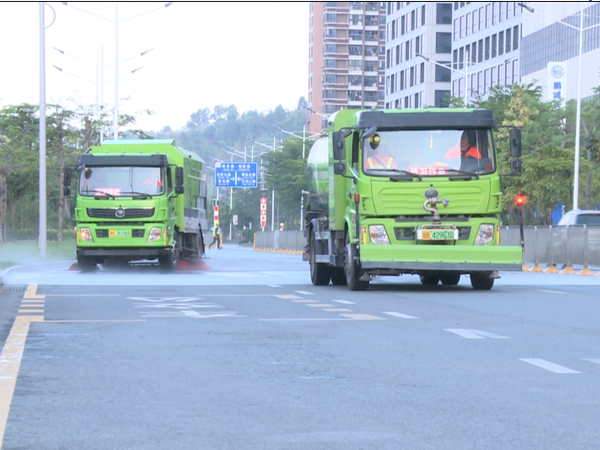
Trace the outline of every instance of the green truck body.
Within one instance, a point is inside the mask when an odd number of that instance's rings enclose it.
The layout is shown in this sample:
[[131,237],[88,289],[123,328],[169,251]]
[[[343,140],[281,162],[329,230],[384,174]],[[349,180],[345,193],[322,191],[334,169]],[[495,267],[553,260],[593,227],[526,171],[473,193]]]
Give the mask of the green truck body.
[[[347,284],[353,291],[366,289],[372,276],[385,275],[418,274],[425,285],[458,284],[461,274],[469,274],[474,289],[491,289],[499,271],[522,271],[522,247],[500,246],[500,213],[502,209],[502,197],[493,136],[496,125],[492,111],[463,109],[425,109],[420,110],[342,110],[329,117],[327,136],[315,142],[308,156],[307,174],[309,193],[305,224],[306,245],[303,259],[310,262],[312,283],[316,285]],[[386,152],[395,162],[375,168],[371,165]],[[514,143],[520,149],[520,133]]]
[[[111,140],[90,149],[80,157],[77,168],[78,182],[75,215],[77,226],[77,258],[81,270],[91,270],[96,264],[111,260],[129,261],[158,259],[160,264],[166,268],[173,268],[180,258],[189,259],[201,257],[204,253],[204,244],[202,232],[207,230],[207,187],[203,161],[197,154],[176,146],[174,140]],[[64,186],[70,191],[71,175],[70,171]]]

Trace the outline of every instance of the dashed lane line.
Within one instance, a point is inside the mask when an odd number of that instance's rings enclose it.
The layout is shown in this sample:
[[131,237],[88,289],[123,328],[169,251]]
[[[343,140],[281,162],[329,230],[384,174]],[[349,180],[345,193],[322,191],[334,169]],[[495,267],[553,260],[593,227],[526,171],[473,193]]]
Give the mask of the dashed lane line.
[[332,307],[335,305],[329,304],[318,304],[320,303],[315,304],[307,303],[306,306],[313,307],[319,307],[324,308],[328,307]]
[[533,365],[558,374],[579,374],[582,373],[571,369],[551,362],[543,359],[535,358],[520,358],[520,360]]
[[567,294],[567,292],[560,291],[546,290],[536,290],[539,292],[549,293],[556,294]]
[[408,315],[397,312],[385,312],[383,313],[391,316],[398,317],[404,319],[420,319],[417,317]]
[[331,300],[334,302],[347,305],[354,304],[356,304],[357,303],[345,300]]
[[475,329],[444,329],[444,330],[458,335],[466,339],[483,339],[487,338],[492,339],[510,339],[510,337],[495,334]]
[[304,295],[314,295],[314,293],[306,291],[294,291],[294,292]]
[[600,358],[583,358],[583,360],[597,364],[600,364]]

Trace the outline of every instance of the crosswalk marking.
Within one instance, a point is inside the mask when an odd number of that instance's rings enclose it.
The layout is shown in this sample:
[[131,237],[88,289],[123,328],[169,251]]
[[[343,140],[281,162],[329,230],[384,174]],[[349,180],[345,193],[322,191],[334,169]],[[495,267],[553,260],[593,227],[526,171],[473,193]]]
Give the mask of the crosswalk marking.
[[349,305],[351,304],[355,304],[357,303],[345,300],[332,300],[332,301],[337,303]]
[[553,363],[543,359],[535,358],[520,358],[520,360],[525,362],[558,374],[577,374],[582,373],[560,365]]
[[397,312],[384,312],[384,314],[405,319],[418,319],[418,317],[408,315]]
[[495,339],[510,339],[510,337],[499,335],[496,334],[474,329],[444,329],[444,330],[458,335],[466,339],[482,339],[486,338]]

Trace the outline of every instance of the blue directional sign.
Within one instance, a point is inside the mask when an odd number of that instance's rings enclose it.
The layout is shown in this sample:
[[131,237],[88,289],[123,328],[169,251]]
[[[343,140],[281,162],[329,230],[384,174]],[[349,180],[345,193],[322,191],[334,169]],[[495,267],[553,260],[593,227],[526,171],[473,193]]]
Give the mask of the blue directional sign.
[[217,187],[222,187],[257,188],[257,162],[215,162],[215,179]]

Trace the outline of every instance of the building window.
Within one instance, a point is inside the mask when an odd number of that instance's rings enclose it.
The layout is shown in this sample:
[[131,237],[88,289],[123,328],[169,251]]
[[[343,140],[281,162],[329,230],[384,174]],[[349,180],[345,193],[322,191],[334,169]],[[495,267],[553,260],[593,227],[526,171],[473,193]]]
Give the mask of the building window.
[[397,66],[400,62],[400,55],[401,57],[400,50],[400,45],[398,45],[396,46],[395,59],[395,63]]
[[421,8],[421,26],[424,26],[425,24],[425,17],[426,7],[424,4]]
[[349,60],[349,71],[362,71],[362,61],[360,60]]
[[400,74],[400,90],[404,90],[405,86],[405,71],[401,71]]
[[457,18],[458,19],[454,19],[453,28],[453,40],[455,41],[459,39],[459,19]]
[[411,13],[411,31],[415,29],[416,27],[416,12],[414,9]]
[[461,38],[465,37],[465,16],[461,16],[459,20],[460,25],[460,29],[459,38]]
[[499,3],[497,2],[492,2],[492,11],[493,15],[492,20],[492,25],[494,25],[498,23],[499,11]]
[[498,83],[501,87],[502,86],[505,84],[505,77],[504,64],[502,64],[498,66]]
[[362,41],[363,35],[362,30],[349,30],[349,34],[350,40],[358,41]]
[[510,28],[506,30],[506,53],[512,52],[511,51],[511,43],[512,41],[511,30]]
[[390,62],[391,58],[390,53],[390,49],[387,50],[386,61],[386,68],[390,68]]
[[336,83],[336,75],[330,74],[325,74],[324,77],[324,82],[327,84],[332,84]]
[[423,63],[421,63],[420,68],[420,82],[421,84],[425,82],[425,64]]
[[324,34],[326,38],[335,38],[337,35],[337,30],[334,28],[325,28],[324,30]]
[[489,91],[491,82],[490,73],[490,69],[486,69],[484,73],[484,93]]
[[491,73],[491,87],[493,87],[497,85],[498,84],[497,75],[497,71],[496,67],[494,67],[490,69]]
[[489,60],[490,56],[490,38],[489,36],[485,38],[485,59],[486,61]]
[[519,27],[518,25],[513,28],[513,50],[517,50],[519,47]]
[[335,23],[337,20],[337,15],[334,13],[326,13],[325,16],[325,23]]
[[453,53],[453,62],[452,67],[453,69],[457,69],[458,59],[458,50],[454,50]]
[[414,86],[414,66],[410,68],[410,87]]
[[337,63],[335,59],[324,59],[324,67],[327,68],[336,68]]
[[436,32],[436,53],[451,53],[452,49],[451,33],[443,32]]
[[480,64],[483,60],[483,40],[479,40],[478,45],[478,61]]
[[[436,64],[435,67],[435,81],[438,82],[450,82],[451,80],[451,72],[450,68],[440,67],[440,66]],[[446,65],[450,65],[450,62],[443,61],[439,61],[438,64]]]
[[485,7],[486,24],[486,28],[488,28],[491,26],[492,22],[491,4],[487,4]]
[[421,41],[419,36],[418,35],[415,39],[415,53],[421,53]]
[[519,62],[520,61],[516,60],[512,62],[513,70],[513,83],[519,83]]
[[404,107],[405,109],[409,108],[409,100],[408,96],[404,98]]
[[362,46],[358,45],[349,45],[349,55],[356,56],[362,56]]
[[484,92],[484,77],[482,72],[478,72],[477,76],[478,82],[478,92],[479,94],[483,94]]
[[491,53],[491,57],[493,58],[497,56],[497,36],[495,33],[493,36],[492,34]]
[[420,107],[420,103],[419,102],[420,98],[419,93],[415,93],[414,96],[414,104],[415,108],[419,108]]
[[472,64],[475,64],[477,61],[477,42],[473,42],[471,46],[471,57],[470,59]]
[[506,8],[507,10],[506,2],[500,2],[499,6],[500,10],[499,18],[500,22],[503,22],[505,20],[506,14]]
[[401,19],[401,35],[404,35],[405,33],[405,16],[402,16]]
[[483,30],[485,27],[485,16],[484,7],[481,7],[479,10],[479,31]]
[[503,55],[504,53],[504,31],[501,31],[498,36],[498,55]]
[[435,90],[434,97],[434,106],[438,108],[447,107],[448,107],[448,103],[450,96],[450,90]]
[[471,13],[467,13],[465,21],[466,21],[466,31],[465,35],[468,36],[471,34]]
[[505,65],[505,84],[507,85],[511,85],[513,81],[512,78],[512,71],[511,62],[506,62]]
[[410,44],[411,43],[407,42],[404,44],[405,48],[405,57],[404,61],[408,61],[410,58]]
[[458,69],[461,70],[463,69],[464,55],[464,47],[461,47],[459,50],[459,54]]
[[332,89],[327,89],[323,90],[323,98],[326,99],[332,99],[336,97],[336,91]]

